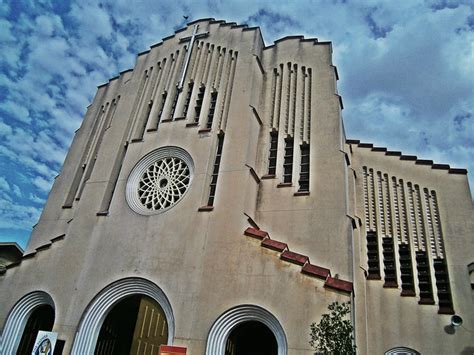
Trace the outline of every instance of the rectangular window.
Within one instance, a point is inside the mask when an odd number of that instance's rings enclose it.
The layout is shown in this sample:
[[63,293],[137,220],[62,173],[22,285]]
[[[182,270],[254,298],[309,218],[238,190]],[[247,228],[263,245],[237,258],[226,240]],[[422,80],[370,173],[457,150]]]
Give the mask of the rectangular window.
[[299,191],[301,192],[305,192],[309,191],[309,183],[310,155],[310,151],[309,147],[310,147],[308,143],[304,143],[300,145],[301,149],[301,163],[300,168]]
[[445,259],[437,258],[433,260],[435,272],[436,283],[439,302],[439,309],[438,313],[443,314],[454,314],[453,304],[452,299],[450,288],[448,272],[446,263]]
[[384,237],[382,240],[382,244],[384,263],[384,270],[385,278],[384,287],[397,287],[398,285],[397,279],[395,259],[394,246],[393,239],[390,237]]
[[210,106],[209,110],[207,123],[206,128],[211,129],[212,127],[213,120],[216,106],[217,98],[217,91],[212,93],[211,98]]
[[284,166],[283,182],[286,183],[291,183],[292,181],[293,159],[293,138],[289,135],[285,140],[285,152],[284,161],[283,168]]
[[420,297],[419,304],[434,304],[433,292],[431,278],[430,267],[428,257],[426,251],[417,251],[416,254],[417,269],[418,275],[418,281],[420,293]]
[[211,177],[210,189],[209,193],[208,206],[213,206],[216,190],[218,176],[220,165],[222,154],[224,135],[223,133],[222,133],[218,135],[218,144],[216,156],[212,174]]
[[193,87],[194,83],[190,83],[188,86],[188,90],[186,96],[183,109],[183,117],[187,117],[186,116],[189,106],[192,94]]
[[201,86],[199,89],[199,90],[196,101],[195,110],[195,117],[194,122],[199,122],[199,119],[203,103],[204,96],[205,92],[205,86]]
[[409,244],[403,243],[399,245],[399,254],[400,266],[401,280],[402,284],[401,285],[402,289],[401,296],[415,296],[415,291],[413,278],[413,274],[412,259]]
[[276,173],[277,158],[278,140],[278,131],[275,130],[270,133],[270,147],[269,158],[268,175],[275,175]]
[[380,275],[379,251],[378,244],[378,238],[376,232],[369,231],[367,234],[367,242],[368,264],[368,272],[367,279],[375,279],[379,280],[381,278]]

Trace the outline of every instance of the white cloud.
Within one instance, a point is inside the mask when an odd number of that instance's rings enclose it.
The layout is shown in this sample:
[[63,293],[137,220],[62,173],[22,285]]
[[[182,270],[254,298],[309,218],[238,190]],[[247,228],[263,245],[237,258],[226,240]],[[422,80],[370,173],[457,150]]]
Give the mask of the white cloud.
[[0,178],[0,190],[8,191],[10,190],[10,186],[8,182],[7,182],[5,178],[1,177]]
[[6,111],[6,112],[10,114],[10,116],[24,123],[31,123],[31,119],[29,116],[29,110],[23,106],[22,106],[15,102],[11,101],[5,101],[1,103],[0,104],[0,110]]
[[38,176],[33,179],[33,184],[41,191],[46,193],[50,191],[52,184],[52,182],[45,179],[39,176]]

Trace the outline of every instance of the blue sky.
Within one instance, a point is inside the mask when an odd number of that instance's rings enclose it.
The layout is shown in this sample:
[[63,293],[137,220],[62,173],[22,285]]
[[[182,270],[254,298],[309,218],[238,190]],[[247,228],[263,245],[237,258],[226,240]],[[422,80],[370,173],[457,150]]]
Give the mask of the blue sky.
[[471,171],[470,177],[471,191],[474,185],[474,7],[472,1],[336,1],[218,1],[141,1],[134,3],[130,1],[0,0],[0,241],[16,241],[24,247],[39,216],[54,178],[60,171],[66,152],[98,85],[117,75],[120,71],[133,67],[137,54],[185,25],[184,14],[191,20],[208,17],[260,27],[267,45],[282,36],[298,34],[333,41],[335,63],[340,77],[338,89],[343,98],[345,108],[343,112],[347,137],[382,146]]

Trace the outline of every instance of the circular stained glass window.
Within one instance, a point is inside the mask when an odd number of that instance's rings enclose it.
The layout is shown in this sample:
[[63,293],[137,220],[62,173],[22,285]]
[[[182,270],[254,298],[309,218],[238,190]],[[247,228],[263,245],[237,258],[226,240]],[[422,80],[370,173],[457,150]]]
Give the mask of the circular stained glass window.
[[188,153],[182,149],[177,147],[163,147],[152,152],[143,158],[134,168],[131,173],[127,183],[126,194],[127,201],[130,207],[139,214],[148,215],[160,213],[166,211],[180,201],[187,191],[193,178],[193,170],[194,168],[192,159]]

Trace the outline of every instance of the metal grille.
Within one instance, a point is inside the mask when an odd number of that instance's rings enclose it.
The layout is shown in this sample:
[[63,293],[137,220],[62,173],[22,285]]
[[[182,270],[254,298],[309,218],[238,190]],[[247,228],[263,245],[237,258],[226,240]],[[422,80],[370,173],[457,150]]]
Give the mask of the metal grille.
[[151,165],[144,173],[139,183],[138,192],[139,198],[144,207],[150,210],[157,210],[169,208],[177,202],[184,194],[189,186],[190,178],[190,172],[185,162],[178,158],[173,157],[169,157],[160,160]]

